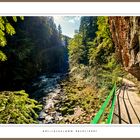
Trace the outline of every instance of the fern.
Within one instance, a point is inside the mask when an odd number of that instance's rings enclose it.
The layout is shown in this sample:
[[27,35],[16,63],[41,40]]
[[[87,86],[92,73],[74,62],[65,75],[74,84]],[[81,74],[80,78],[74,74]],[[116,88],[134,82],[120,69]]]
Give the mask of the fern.
[[29,98],[27,92],[26,94],[24,90],[20,90],[22,91],[6,91],[0,92],[0,123],[8,123],[6,124],[12,123],[16,124],[31,123],[37,123],[37,120],[38,116],[36,112],[37,111],[39,111],[42,107],[42,106],[38,104],[38,102],[34,100]]

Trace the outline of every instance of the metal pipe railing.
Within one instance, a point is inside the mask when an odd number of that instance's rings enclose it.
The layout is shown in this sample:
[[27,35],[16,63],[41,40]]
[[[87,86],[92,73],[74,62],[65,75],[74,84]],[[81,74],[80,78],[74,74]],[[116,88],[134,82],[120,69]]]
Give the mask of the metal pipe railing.
[[116,98],[116,82],[113,86],[112,90],[111,91],[105,101],[96,115],[91,121],[91,124],[97,124],[101,118],[101,117],[105,111],[105,110],[109,103],[112,98],[111,106],[108,116],[106,123],[109,124],[112,122],[114,109]]

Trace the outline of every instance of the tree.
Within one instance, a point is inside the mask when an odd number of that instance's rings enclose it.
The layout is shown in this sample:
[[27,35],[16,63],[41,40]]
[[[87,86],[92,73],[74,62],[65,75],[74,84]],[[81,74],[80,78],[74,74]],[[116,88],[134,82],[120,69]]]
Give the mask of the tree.
[[88,56],[89,50],[89,46],[90,42],[92,42],[96,36],[97,26],[97,17],[95,16],[96,17],[90,16],[85,16],[81,17],[81,20],[79,30],[79,34],[83,35],[82,36],[82,45],[84,46],[83,49],[83,60],[82,62],[84,65],[88,65],[89,60],[87,59],[89,59]]
[[6,63],[1,63],[0,66],[0,73],[2,73],[2,75],[0,75],[0,84],[3,90],[9,88],[9,89],[14,88],[16,91],[17,87],[21,87],[19,88],[25,88],[27,84],[30,80],[34,78],[38,75],[42,73],[63,72],[64,67],[67,62],[65,64],[66,59],[63,59],[64,53],[65,48],[62,44],[60,38],[60,34],[62,39],[61,25],[58,31],[57,27],[54,22],[53,17],[47,16],[49,17],[26,17],[25,16],[24,21],[20,21],[20,20],[16,23],[12,21],[11,22],[16,31],[16,35],[15,33],[12,37],[7,38],[7,45],[4,49],[5,54],[6,54],[8,59]]
[[112,40],[110,30],[109,28],[108,17],[106,17],[102,16],[98,17],[97,23],[98,27],[98,31],[96,33],[96,37],[91,45],[90,49],[89,58],[90,64],[96,65],[97,63],[99,64],[103,64],[108,63],[108,56],[109,58],[111,54],[115,52],[115,48],[113,43]]
[[85,45],[86,46],[88,41],[92,41],[96,36],[97,26],[97,17],[95,16],[84,16],[82,17],[81,18],[81,19],[79,31],[82,35],[83,37],[83,45]]
[[[10,35],[11,36],[15,34],[15,30],[9,21],[7,17],[0,17],[0,45],[1,47],[5,47],[7,45],[6,36],[6,35]],[[0,61],[4,61],[8,59],[7,58],[5,54],[6,53],[2,53],[4,52],[0,50]],[[14,22],[17,22],[17,17],[13,16],[12,18]],[[19,17],[23,20],[25,18],[21,17]]]
[[[12,123],[37,123],[37,120],[38,116],[36,112],[34,112],[41,109],[41,107],[42,106],[38,105],[38,102],[34,100],[29,98],[27,93],[23,90],[19,91],[1,91],[0,94],[0,123],[7,123],[5,124]],[[6,36],[9,35],[11,36],[15,34],[15,30],[11,23],[13,21],[16,22],[17,22],[17,17],[0,17],[0,46],[2,47],[6,46],[9,42],[7,41]],[[7,60],[7,56],[1,50],[0,53],[0,61],[6,61],[4,60],[11,61],[10,59]],[[25,51],[24,53],[19,52],[18,51],[19,59],[23,60],[26,56],[22,54],[25,54]],[[0,78],[2,78],[1,76],[5,76],[2,72]],[[4,66],[6,62],[4,62],[1,66]],[[10,48],[8,49],[9,52],[9,49],[12,51],[15,51]],[[3,80],[1,85],[5,84]],[[3,68],[5,67],[1,67],[1,69]],[[6,50],[8,47],[7,45]],[[23,19],[23,17],[20,18]],[[21,40],[20,40],[21,42],[23,41]],[[9,54],[9,53],[7,54],[8,56]],[[10,20],[12,19],[12,21]],[[7,53],[7,51],[5,52]],[[0,64],[2,64],[1,62]],[[11,77],[7,77],[9,78]],[[7,79],[9,80],[11,79]],[[6,74],[7,76],[7,73]]]
[[68,51],[69,49],[69,58],[71,66],[72,69],[73,66],[77,66],[81,64],[82,62],[83,64],[84,58],[83,60],[84,56],[84,50],[83,52],[84,46],[82,44],[82,35],[80,34],[76,34],[73,39],[72,38],[69,42]]
[[60,40],[61,40],[62,36],[62,31],[60,23],[58,26],[58,32]]
[[89,56],[89,63],[92,68],[96,69],[97,84],[99,88],[103,88],[104,87],[107,89],[112,88],[112,83],[113,85],[116,80],[117,82],[117,77],[120,75],[122,75],[122,70],[119,64],[116,60],[115,55],[115,47],[112,41],[112,39],[109,26],[108,17],[101,16],[97,18],[98,31],[96,33],[96,37],[90,47]]

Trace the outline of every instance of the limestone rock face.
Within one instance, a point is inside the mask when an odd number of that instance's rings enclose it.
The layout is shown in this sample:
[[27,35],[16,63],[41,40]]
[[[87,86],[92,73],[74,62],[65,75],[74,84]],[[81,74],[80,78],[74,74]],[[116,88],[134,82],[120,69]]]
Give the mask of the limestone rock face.
[[127,17],[126,16],[120,17],[115,16],[113,17],[109,17],[110,30],[112,34],[112,38],[116,48],[116,53],[118,61],[122,61],[121,62],[125,69],[127,71],[133,75],[139,80],[140,80],[140,17],[135,16]]

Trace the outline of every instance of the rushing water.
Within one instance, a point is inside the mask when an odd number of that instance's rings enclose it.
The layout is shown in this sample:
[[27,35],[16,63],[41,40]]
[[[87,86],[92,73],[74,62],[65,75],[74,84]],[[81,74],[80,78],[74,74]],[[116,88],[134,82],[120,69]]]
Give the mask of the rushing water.
[[36,90],[35,91],[32,95],[43,104],[43,110],[40,112],[38,120],[39,123],[48,124],[53,123],[57,123],[63,119],[62,115],[59,110],[59,109],[61,106],[60,102],[61,102],[63,94],[63,92],[60,85],[60,81],[65,77],[65,75],[59,74],[54,74],[50,76],[44,75],[40,76],[37,81],[32,84],[32,88]]

